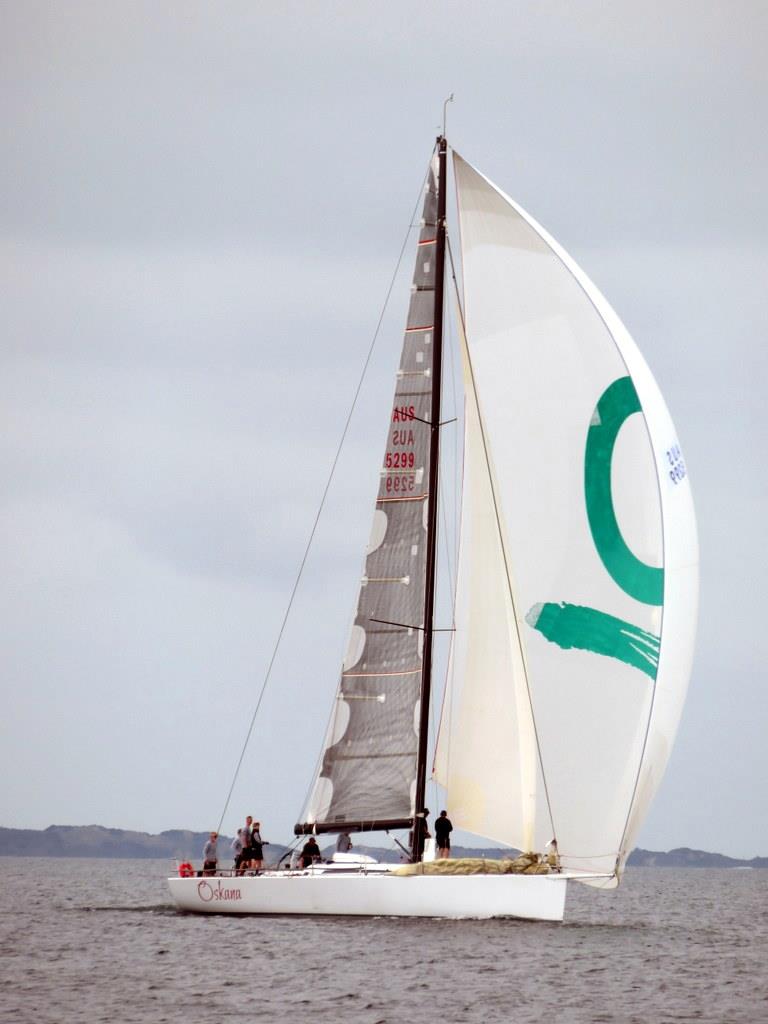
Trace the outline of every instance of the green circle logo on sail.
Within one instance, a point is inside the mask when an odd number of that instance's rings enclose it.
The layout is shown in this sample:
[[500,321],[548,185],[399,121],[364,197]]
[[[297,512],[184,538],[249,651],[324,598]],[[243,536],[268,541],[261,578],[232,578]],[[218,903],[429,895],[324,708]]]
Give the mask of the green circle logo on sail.
[[598,402],[588,431],[585,456],[585,496],[588,521],[596,549],[607,571],[620,588],[637,600],[650,605],[661,605],[663,601],[664,568],[651,566],[638,559],[629,548],[622,535],[615,514],[611,485],[611,467],[615,444],[620,428],[629,416],[642,410],[631,378],[627,376],[615,381],[606,389]]

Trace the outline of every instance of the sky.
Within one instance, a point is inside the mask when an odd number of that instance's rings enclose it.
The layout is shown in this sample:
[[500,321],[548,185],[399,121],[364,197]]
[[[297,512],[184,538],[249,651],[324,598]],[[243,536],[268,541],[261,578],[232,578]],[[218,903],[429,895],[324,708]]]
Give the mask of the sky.
[[[766,383],[768,7],[758,2],[460,3],[44,3],[0,4],[0,609],[2,688],[0,825],[97,824],[150,831],[179,827],[205,829],[217,824],[284,610],[449,93],[448,140],[542,223],[587,271],[630,329],[662,388],[683,445],[697,508],[702,570],[699,634],[689,696],[665,780],[637,841],[646,848],[696,847],[739,856],[768,855],[767,632],[761,608],[767,569]],[[334,691],[365,541],[407,300],[407,285],[391,303],[307,571],[223,827],[231,831],[246,811],[259,817],[269,838],[287,840],[302,806]]]

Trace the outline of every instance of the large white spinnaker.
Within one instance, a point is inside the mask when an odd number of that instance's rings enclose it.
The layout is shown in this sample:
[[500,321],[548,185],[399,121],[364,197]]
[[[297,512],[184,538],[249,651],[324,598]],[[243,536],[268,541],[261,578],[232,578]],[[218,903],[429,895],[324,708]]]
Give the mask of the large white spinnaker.
[[[552,825],[566,868],[618,873],[662,775],[678,723],[690,671],[695,630],[697,591],[697,543],[691,493],[680,448],[660,391],[631,338],[601,294],[564,251],[530,217],[470,165],[454,154],[460,224],[468,372],[477,407],[476,438],[469,438],[467,457],[486,463],[464,469],[467,483],[486,472],[499,525],[495,537],[480,538],[477,553],[464,558],[458,586],[456,647],[479,645],[462,634],[478,630],[478,566],[503,544],[508,601],[513,619],[508,699],[517,706],[523,669],[543,781],[536,794],[535,841]],[[523,727],[500,739],[496,728],[492,739],[518,749],[531,739],[525,716],[516,715]],[[447,746],[454,752],[463,739],[445,726],[441,731],[437,762],[440,776]],[[518,803],[519,778],[499,776],[496,783],[500,795],[509,792],[509,810]],[[477,521],[478,486],[472,484],[463,512]],[[488,569],[488,594],[498,591],[498,557]],[[469,828],[459,807],[453,807],[449,774],[449,808],[455,823]],[[485,834],[495,836],[507,825],[490,821]],[[465,676],[456,690],[471,688],[474,679]]]

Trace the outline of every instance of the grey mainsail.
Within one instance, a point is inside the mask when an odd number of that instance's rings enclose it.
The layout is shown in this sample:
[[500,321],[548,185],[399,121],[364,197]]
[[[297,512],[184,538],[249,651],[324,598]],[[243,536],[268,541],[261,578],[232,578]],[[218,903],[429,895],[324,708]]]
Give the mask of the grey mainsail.
[[417,757],[427,554],[427,497],[429,492],[437,201],[437,165],[433,162],[428,173],[410,302],[372,528],[357,607],[326,739],[322,762],[299,831],[328,831],[342,828],[403,827],[413,817]]

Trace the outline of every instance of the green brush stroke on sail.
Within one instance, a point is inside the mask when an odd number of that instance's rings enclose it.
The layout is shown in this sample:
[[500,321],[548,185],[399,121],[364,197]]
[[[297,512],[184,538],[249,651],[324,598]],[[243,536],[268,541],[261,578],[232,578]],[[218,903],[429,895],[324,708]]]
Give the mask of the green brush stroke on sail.
[[526,621],[547,639],[564,649],[576,648],[616,659],[640,670],[655,680],[657,671],[660,643],[659,637],[616,617],[589,607],[574,605],[563,602],[559,604],[549,602],[534,605],[526,615]]
[[607,571],[622,590],[640,602],[652,605],[661,605],[663,601],[664,573],[662,568],[648,565],[636,557],[625,542],[616,519],[611,488],[611,466],[615,443],[620,429],[628,416],[642,411],[631,377],[626,376],[616,380],[604,391],[597,404],[587,436],[584,469],[585,498],[589,524],[595,546]]

